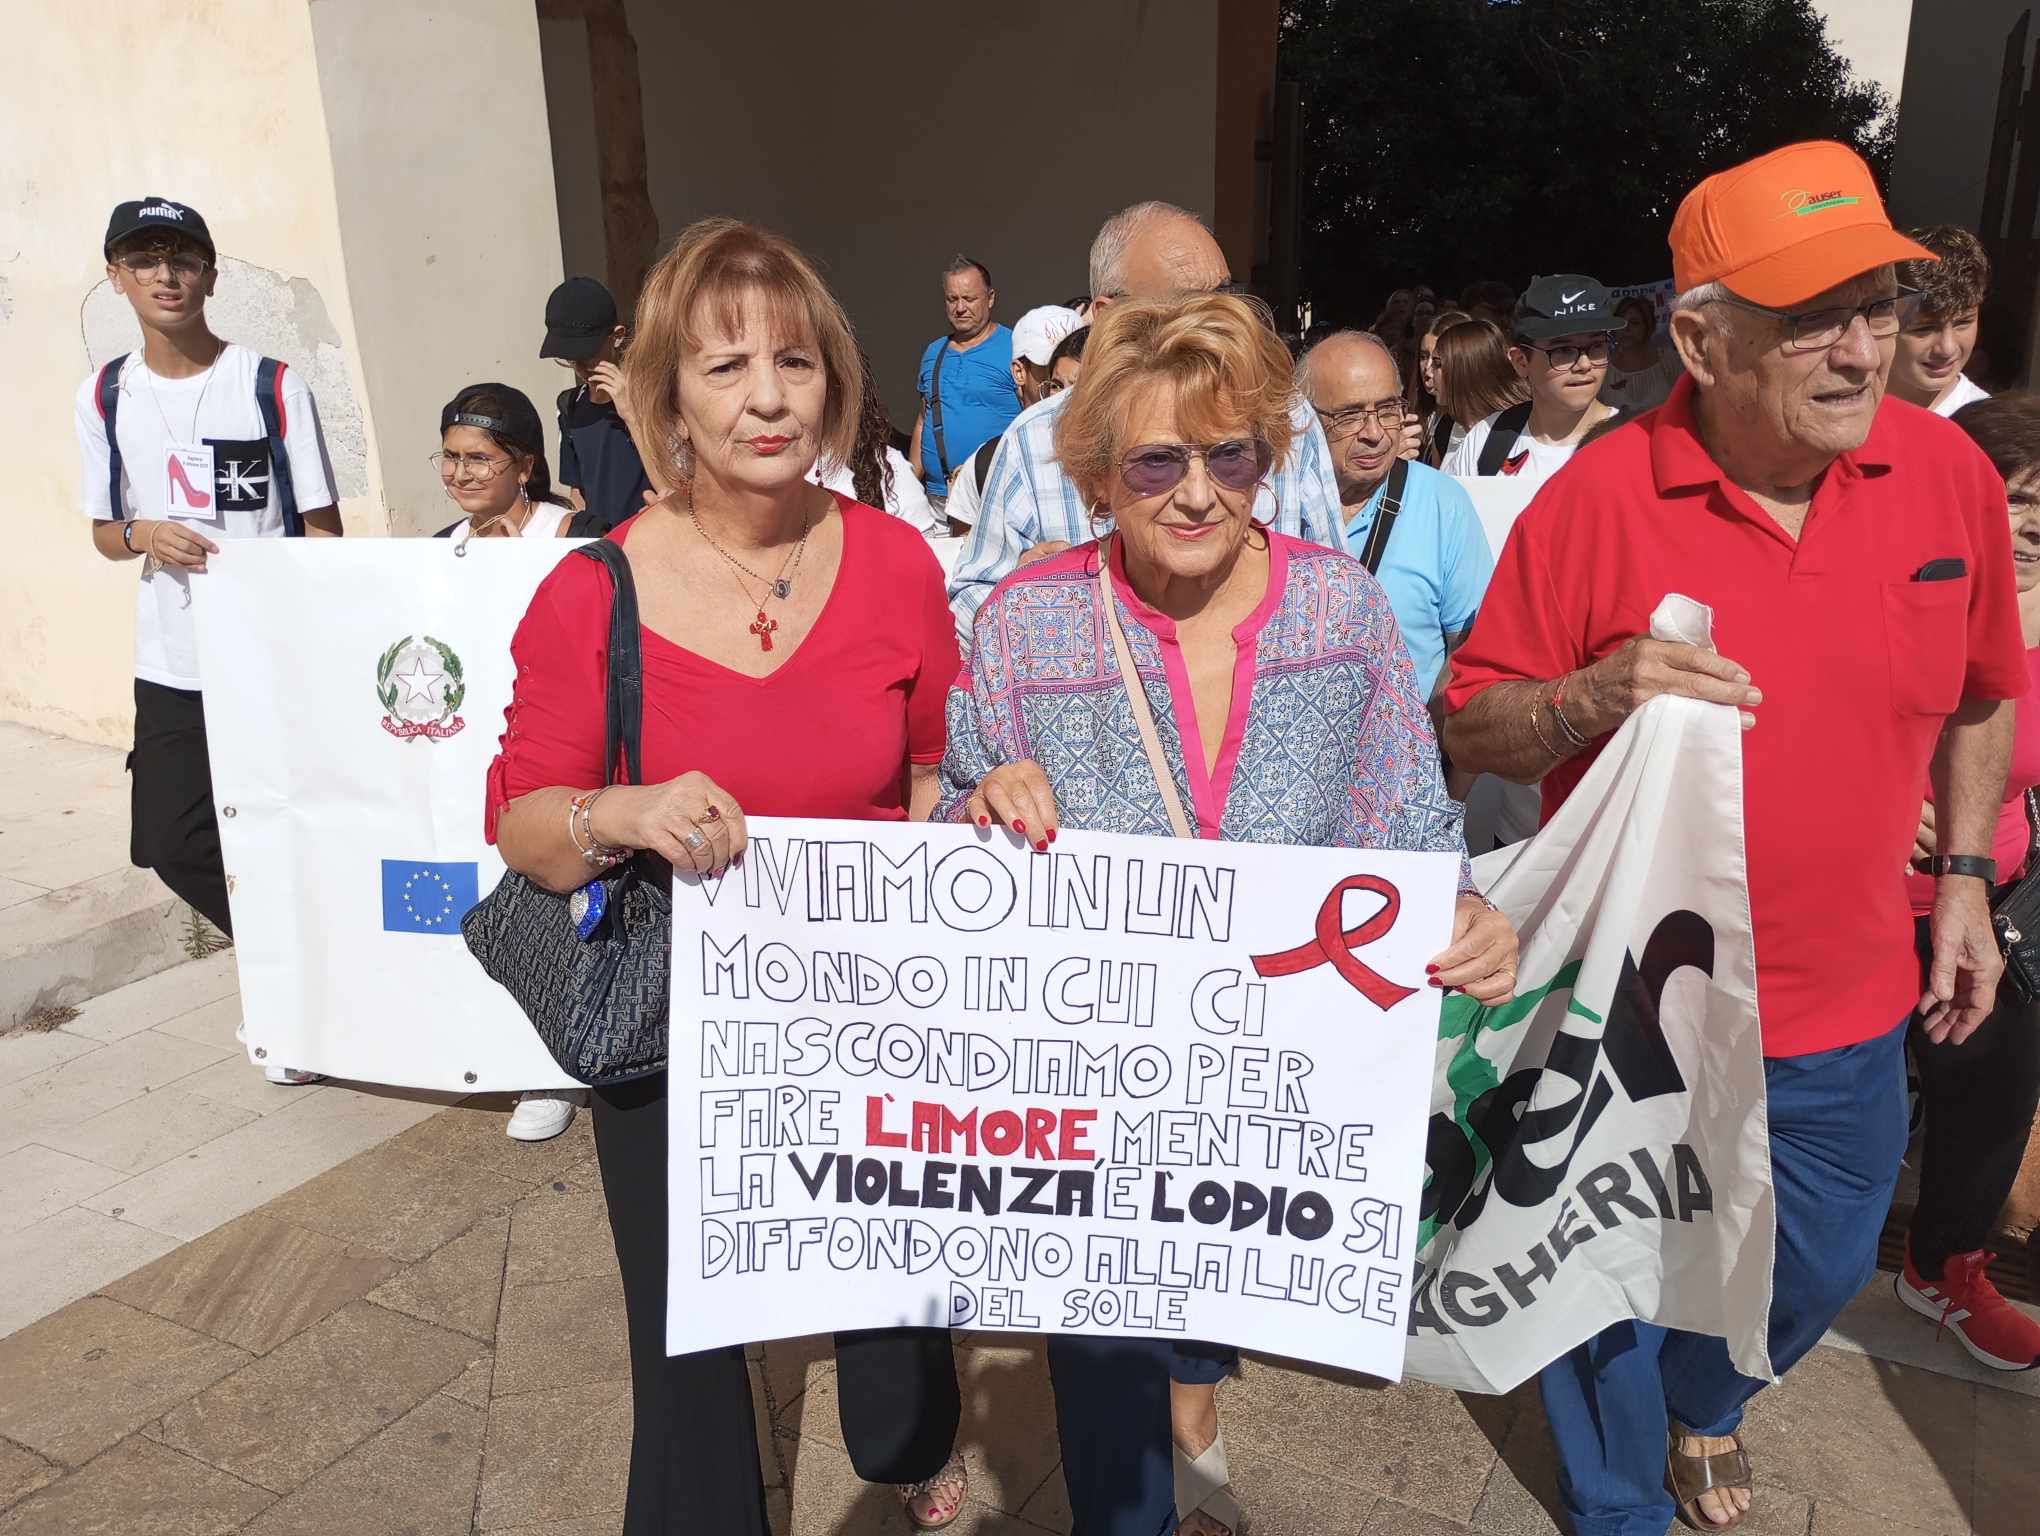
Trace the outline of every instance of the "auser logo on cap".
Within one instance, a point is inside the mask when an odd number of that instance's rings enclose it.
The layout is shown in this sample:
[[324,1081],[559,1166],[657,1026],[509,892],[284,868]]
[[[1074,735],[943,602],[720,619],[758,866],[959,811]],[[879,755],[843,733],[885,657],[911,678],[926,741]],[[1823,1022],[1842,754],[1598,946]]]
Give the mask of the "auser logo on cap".
[[1839,190],[1810,194],[1803,189],[1791,189],[1781,194],[1781,200],[1786,204],[1784,216],[1803,217],[1832,208],[1858,204],[1862,199],[1858,196],[1845,194]]
[[185,212],[182,208],[169,204],[151,204],[138,209],[137,217],[164,217],[181,222]]

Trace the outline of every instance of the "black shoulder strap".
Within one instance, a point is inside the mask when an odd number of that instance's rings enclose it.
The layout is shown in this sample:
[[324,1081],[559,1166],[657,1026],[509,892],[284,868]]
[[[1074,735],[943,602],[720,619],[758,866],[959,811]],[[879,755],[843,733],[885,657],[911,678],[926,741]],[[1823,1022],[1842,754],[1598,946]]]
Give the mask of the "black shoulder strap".
[[605,707],[605,783],[641,784],[642,660],[638,607],[632,575],[623,546],[605,538],[577,547],[572,554],[597,561],[609,571],[613,587],[608,646],[608,668]]
[[286,443],[287,415],[281,392],[282,376],[285,365],[275,358],[263,357],[258,364],[255,386],[256,401],[263,421],[269,453],[271,481],[282,518],[285,536],[302,537],[304,528],[295,495],[291,465]]
[[1398,457],[1392,465],[1369,536],[1359,557],[1371,576],[1378,573],[1406,489],[1409,467],[1408,461]]
[[930,393],[928,399],[928,406],[938,462],[944,481],[949,477],[949,466],[943,429],[940,398],[940,370],[945,355],[950,346],[950,338],[945,337],[939,345],[931,366]]
[[123,461],[117,433],[117,414],[120,392],[121,373],[127,354],[122,354],[112,359],[102,367],[95,384],[96,405],[104,424],[109,460],[109,498],[112,518],[117,521],[126,521],[127,513],[122,492]]
[[1526,401],[1499,413],[1479,456],[1475,474],[1481,476],[1492,476],[1499,473],[1527,425],[1531,412],[1531,404]]
[[981,495],[987,482],[992,461],[1001,440],[1000,436],[996,434],[986,440],[975,453],[971,462],[973,476],[978,491]]
[[1456,426],[1451,417],[1440,410],[1433,423],[1431,439],[1427,445],[1422,461],[1429,467],[1440,468],[1452,447],[1452,435]]

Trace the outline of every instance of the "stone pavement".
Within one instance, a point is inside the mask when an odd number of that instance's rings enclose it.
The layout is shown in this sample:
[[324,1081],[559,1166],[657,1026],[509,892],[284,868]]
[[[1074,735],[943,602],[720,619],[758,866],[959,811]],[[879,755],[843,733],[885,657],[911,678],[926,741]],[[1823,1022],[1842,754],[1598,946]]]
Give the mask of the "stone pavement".
[[[557,1141],[527,1147],[503,1137],[504,1103],[475,1100],[440,1112],[0,1340],[0,1536],[225,1536],[456,1536],[613,1536],[619,1527],[630,1397],[620,1298],[585,1114]],[[1823,1346],[1750,1414],[1761,1489],[1750,1536],[2031,1535],[2040,1505],[2040,1383],[1982,1375],[1929,1327],[1900,1315],[1879,1281],[1853,1310],[1857,1340],[1887,1330],[1931,1369],[1877,1359],[1842,1340]],[[1554,1530],[1551,1463],[1534,1392],[1483,1399],[1256,1360],[1221,1391],[1237,1479],[1260,1536],[1540,1536]],[[1068,1530],[1040,1349],[1013,1337],[959,1337],[973,1503],[956,1531],[1007,1536]],[[904,1531],[891,1494],[857,1483],[842,1450],[826,1343],[796,1339],[753,1352],[757,1421],[777,1529],[807,1535]],[[231,1177],[260,1180],[267,1171],[252,1156]]]
[[78,1005],[57,1028],[17,1028],[0,1036],[0,1335],[15,1330],[435,1114],[448,1097],[327,1084],[290,1088],[269,1085],[234,1038],[240,1014],[232,950],[156,973]]

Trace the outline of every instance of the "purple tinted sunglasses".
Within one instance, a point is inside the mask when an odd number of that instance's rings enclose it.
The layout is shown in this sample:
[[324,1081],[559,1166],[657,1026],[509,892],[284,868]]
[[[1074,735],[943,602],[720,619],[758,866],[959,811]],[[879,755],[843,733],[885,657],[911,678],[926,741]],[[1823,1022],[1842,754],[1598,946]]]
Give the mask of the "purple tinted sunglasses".
[[1272,447],[1261,439],[1238,439],[1212,444],[1147,444],[1127,456],[1120,463],[1121,480],[1136,496],[1151,497],[1170,492],[1186,477],[1192,456],[1203,458],[1208,476],[1219,485],[1234,492],[1249,490],[1265,478],[1272,463]]

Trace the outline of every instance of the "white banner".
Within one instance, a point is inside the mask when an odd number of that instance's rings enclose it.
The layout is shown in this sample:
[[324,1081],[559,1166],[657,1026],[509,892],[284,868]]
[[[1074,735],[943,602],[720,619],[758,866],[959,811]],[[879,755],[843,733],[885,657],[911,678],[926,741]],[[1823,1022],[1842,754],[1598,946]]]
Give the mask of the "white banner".
[[511,637],[537,586],[572,546],[562,541],[478,540],[459,555],[452,539],[381,540],[233,540],[192,583],[213,780],[231,901],[248,1050],[261,1061],[358,1080],[451,1091],[500,1091],[569,1086],[513,1000],[478,969],[459,934],[459,916],[499,879],[503,866],[483,837],[484,785],[512,689]]
[[717,882],[675,881],[668,1350],[846,1329],[914,1325],[1218,1340],[1393,1378],[1401,1374],[1427,1097],[1440,994],[1424,984],[1424,964],[1449,941],[1458,860],[1445,855],[1292,848],[1067,832],[1047,855],[970,827],[752,819],[744,864]]
[[1632,1318],[1726,1338],[1738,1369],[1761,1379],[1770,1377],[1765,1341],[1774,1235],[1763,1074],[1742,829],[1739,725],[1734,710],[1666,696],[1651,702],[1616,735],[1550,823],[1532,840],[1476,861],[1476,879],[1517,926],[1522,943],[1517,1000],[1487,1011],[1457,996],[1444,1006],[1433,1083],[1419,1285],[1407,1368],[1423,1380],[1502,1393],[1609,1324]]
[[[1486,1012],[1420,987],[1422,963],[1445,942],[1449,859],[1064,834],[1051,859],[951,828],[754,822],[761,844],[718,888],[676,890],[677,1017],[673,1330],[680,1346],[959,1316],[966,1327],[1179,1333],[1393,1375],[1407,1323],[1410,1373],[1454,1385],[1504,1391],[1608,1323],[1631,1317],[1725,1337],[1741,1370],[1762,1377],[1773,1230],[1742,834],[1739,732],[1730,711],[1665,698],[1635,716],[1536,840],[1477,862],[1480,881],[1520,928],[1522,1002]],[[457,919],[502,870],[482,836],[483,784],[511,687],[510,635],[564,544],[486,540],[459,558],[448,541],[274,541],[233,543],[194,584],[214,782],[232,896],[248,1043],[261,1061],[452,1092],[566,1086],[520,1011],[466,954]],[[1390,877],[1405,903],[1389,934],[1291,975],[1256,976],[1253,956],[1316,948],[1326,892],[1356,870]],[[941,1033],[967,1041],[912,1073],[785,1055],[791,1027],[839,1039],[863,1024],[911,1060]],[[1127,1057],[1145,1046],[1170,1075],[1146,1097],[1064,1074],[1111,1046]],[[973,1163],[970,1204],[938,1220],[924,1194],[935,1162]],[[1343,978],[1340,958],[1419,991],[1384,1014]],[[933,869],[964,848],[979,865],[973,892],[933,896]],[[978,1274],[943,1234],[976,1226],[992,1245]],[[1002,882],[1019,893],[997,930],[969,928]],[[869,1267],[839,1268],[833,1233],[846,1217]],[[908,970],[916,956],[940,968],[944,1000],[916,1002],[934,976]],[[1063,1275],[1014,1268],[1055,1257],[1058,1238],[1071,1250]],[[821,1090],[838,1094],[827,1143],[818,1137]],[[918,906],[912,872],[917,847],[933,857]],[[1704,611],[1661,634],[1704,640]],[[1356,894],[1340,922],[1366,927],[1373,907]],[[749,970],[702,966],[711,941]],[[726,1227],[731,1247],[717,1260],[705,1219]],[[997,1212],[986,1209],[989,1170],[1003,1169]],[[956,1125],[976,1109],[977,1156]],[[1005,1052],[996,1083],[971,1076]],[[1336,1225],[1310,1238],[1322,1200]]]

